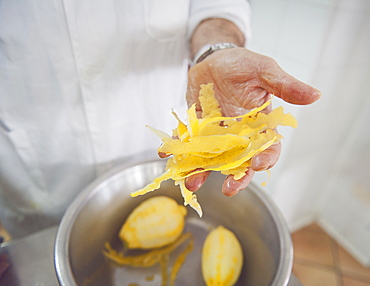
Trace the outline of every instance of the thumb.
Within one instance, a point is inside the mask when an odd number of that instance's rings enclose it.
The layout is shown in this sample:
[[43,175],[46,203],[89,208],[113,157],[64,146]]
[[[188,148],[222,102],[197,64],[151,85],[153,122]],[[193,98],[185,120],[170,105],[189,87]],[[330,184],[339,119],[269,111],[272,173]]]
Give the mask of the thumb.
[[301,105],[305,105],[310,104],[314,102],[319,99],[321,95],[320,91],[307,84],[306,84],[290,75],[280,68],[276,62],[264,70],[261,70],[260,76],[261,84],[264,89],[282,99],[287,102],[294,104]]

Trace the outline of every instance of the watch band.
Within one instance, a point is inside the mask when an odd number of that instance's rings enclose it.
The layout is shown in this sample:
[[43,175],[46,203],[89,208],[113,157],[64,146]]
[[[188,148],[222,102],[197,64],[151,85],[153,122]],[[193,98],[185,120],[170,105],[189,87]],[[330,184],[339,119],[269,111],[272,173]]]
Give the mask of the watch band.
[[194,58],[193,65],[202,61],[208,56],[215,52],[216,51],[224,49],[233,48],[239,47],[238,46],[232,43],[217,43],[219,44],[209,45],[209,44],[202,47],[195,56]]

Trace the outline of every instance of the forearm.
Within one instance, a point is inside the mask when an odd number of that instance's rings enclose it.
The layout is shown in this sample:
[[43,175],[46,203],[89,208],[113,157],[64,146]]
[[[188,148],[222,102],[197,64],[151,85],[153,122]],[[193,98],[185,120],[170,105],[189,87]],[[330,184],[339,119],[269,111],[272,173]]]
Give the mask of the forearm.
[[216,18],[213,18],[202,21],[195,30],[190,41],[190,48],[191,58],[193,58],[198,51],[205,45],[209,44],[213,44],[227,42],[232,43],[236,45],[241,47],[245,45],[245,38],[243,34],[235,24],[227,20],[223,19]]

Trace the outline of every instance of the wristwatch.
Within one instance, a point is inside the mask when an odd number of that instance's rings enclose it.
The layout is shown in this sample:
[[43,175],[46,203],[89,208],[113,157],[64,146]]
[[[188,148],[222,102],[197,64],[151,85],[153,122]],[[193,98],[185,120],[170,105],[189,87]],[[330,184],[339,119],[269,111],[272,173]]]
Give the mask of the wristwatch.
[[217,44],[209,45],[209,44],[202,47],[195,56],[193,61],[193,65],[200,62],[210,55],[216,51],[224,49],[233,48],[239,47],[238,46],[232,43],[219,43]]

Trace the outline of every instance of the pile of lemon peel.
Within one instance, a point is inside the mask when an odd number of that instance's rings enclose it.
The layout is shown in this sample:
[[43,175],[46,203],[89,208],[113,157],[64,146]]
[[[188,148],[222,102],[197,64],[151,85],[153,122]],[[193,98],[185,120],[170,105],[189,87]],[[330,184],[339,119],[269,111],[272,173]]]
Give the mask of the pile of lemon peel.
[[[174,285],[179,271],[184,263],[188,254],[194,249],[194,240],[193,235],[189,232],[188,232],[181,235],[177,240],[170,244],[162,247],[153,249],[140,255],[130,256],[125,255],[125,251],[118,251],[113,248],[110,243],[106,242],[104,246],[105,247],[103,254],[109,259],[119,265],[145,268],[160,264],[161,267],[162,281],[161,285],[166,286],[169,280],[169,285]],[[184,249],[178,254],[175,260],[169,278],[167,272],[169,264],[169,258],[170,254],[182,245]]]
[[185,185],[185,179],[194,174],[206,171],[219,171],[225,175],[233,175],[235,180],[241,179],[250,166],[252,158],[274,144],[278,143],[283,137],[274,130],[279,126],[297,127],[297,122],[293,115],[284,113],[283,107],[278,107],[267,114],[260,112],[270,104],[271,100],[241,116],[231,117],[223,117],[218,102],[214,95],[213,84],[201,85],[199,99],[202,110],[202,118],[197,118],[195,103],[187,110],[187,124],[181,121],[173,111],[178,123],[171,136],[154,128],[148,127],[160,137],[163,143],[159,148],[158,152],[173,156],[168,159],[164,173],[143,188],[131,193],[131,197],[142,195],[160,188],[160,184],[164,181],[170,179],[174,180],[176,185],[180,186],[181,193],[184,199],[184,206],[189,205],[202,217],[202,210],[195,194],[187,189]]

